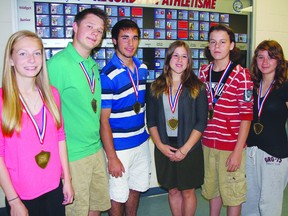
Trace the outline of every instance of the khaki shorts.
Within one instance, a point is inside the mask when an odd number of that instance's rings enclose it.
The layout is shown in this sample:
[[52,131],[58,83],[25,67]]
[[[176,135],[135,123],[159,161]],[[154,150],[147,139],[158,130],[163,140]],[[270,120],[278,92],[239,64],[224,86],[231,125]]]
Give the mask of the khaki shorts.
[[104,211],[108,210],[111,206],[108,185],[108,177],[106,167],[106,162],[103,150],[101,148],[98,152],[85,158],[75,161],[69,163],[71,171],[72,179],[72,183],[74,188],[75,194],[75,198],[73,204],[66,206],[66,216],[87,216],[89,211],[89,210],[96,211]]
[[206,199],[210,200],[217,197],[221,196],[224,206],[237,206],[241,204],[246,201],[246,193],[247,191],[245,173],[245,162],[246,156],[244,148],[242,154],[241,166],[237,171],[233,172],[227,172],[227,167],[225,166],[227,159],[231,153],[231,151],[225,151],[209,148],[203,145],[204,159],[204,168],[205,172],[204,183],[202,186],[202,194]]

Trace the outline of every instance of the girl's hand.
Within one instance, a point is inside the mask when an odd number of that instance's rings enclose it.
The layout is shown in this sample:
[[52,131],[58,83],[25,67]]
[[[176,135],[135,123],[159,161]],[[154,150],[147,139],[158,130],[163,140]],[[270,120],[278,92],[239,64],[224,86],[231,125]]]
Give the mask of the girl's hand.
[[187,153],[185,153],[184,154],[183,149],[179,148],[174,154],[171,159],[173,160],[171,161],[175,161],[178,162],[182,160],[186,157]]
[[74,198],[74,192],[71,181],[69,179],[68,181],[64,181],[63,190],[64,199],[62,203],[64,205],[71,204],[73,202]]
[[23,203],[20,199],[19,197],[18,199],[16,199],[10,202],[9,203],[11,209],[10,212],[11,216],[28,216],[29,214],[28,215],[28,211],[27,209]]
[[171,160],[173,156],[177,150],[177,149],[168,145],[162,144],[156,147],[167,157]]

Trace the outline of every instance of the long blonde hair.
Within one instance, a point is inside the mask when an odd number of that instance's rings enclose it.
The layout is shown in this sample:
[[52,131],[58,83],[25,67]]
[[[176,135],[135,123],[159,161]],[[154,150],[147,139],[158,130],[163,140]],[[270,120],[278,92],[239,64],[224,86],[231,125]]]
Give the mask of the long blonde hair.
[[62,123],[61,118],[60,111],[56,103],[52,93],[49,81],[46,64],[45,53],[43,44],[41,38],[36,34],[32,32],[26,30],[22,30],[17,32],[10,36],[7,43],[4,56],[4,61],[2,83],[3,94],[2,123],[2,131],[3,135],[8,136],[13,136],[14,131],[19,132],[21,131],[21,124],[22,112],[23,108],[19,96],[20,92],[16,80],[14,67],[11,64],[10,60],[15,44],[19,41],[24,38],[29,38],[36,39],[40,46],[42,51],[42,67],[35,80],[36,84],[41,91],[42,92],[45,105],[50,112],[58,128],[60,128]]

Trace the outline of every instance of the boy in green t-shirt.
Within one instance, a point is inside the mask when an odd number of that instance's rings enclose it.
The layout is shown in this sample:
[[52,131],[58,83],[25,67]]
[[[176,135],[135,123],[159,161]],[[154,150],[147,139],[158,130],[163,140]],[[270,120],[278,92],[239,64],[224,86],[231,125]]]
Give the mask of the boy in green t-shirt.
[[75,194],[75,198],[74,203],[66,208],[67,215],[83,216],[92,215],[100,215],[100,212],[108,209],[111,207],[108,189],[108,179],[106,171],[106,163],[99,132],[100,128],[101,87],[99,79],[99,73],[97,65],[90,55],[92,50],[100,44],[102,37],[107,25],[107,16],[105,12],[98,8],[89,8],[78,13],[75,17],[73,25],[73,41],[63,50],[54,55],[48,62],[49,77],[51,82],[59,91],[61,98],[63,117],[64,119],[69,161]]

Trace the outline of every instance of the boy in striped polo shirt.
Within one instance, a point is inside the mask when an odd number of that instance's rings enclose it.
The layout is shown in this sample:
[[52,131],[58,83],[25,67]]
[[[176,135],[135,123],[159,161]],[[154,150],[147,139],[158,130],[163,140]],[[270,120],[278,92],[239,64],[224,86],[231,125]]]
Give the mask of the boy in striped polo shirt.
[[123,215],[123,210],[128,215],[136,215],[139,201],[140,192],[144,192],[149,188],[150,170],[150,154],[147,140],[149,136],[146,130],[144,118],[145,118],[145,96],[146,88],[147,66],[134,57],[139,44],[140,34],[140,30],[136,23],[128,19],[124,19],[115,24],[112,29],[112,39],[115,50],[115,54],[109,63],[103,68],[100,76],[102,88],[102,99],[101,122],[100,132],[108,162],[108,171],[110,175],[109,183],[110,187],[111,208],[108,215]]

